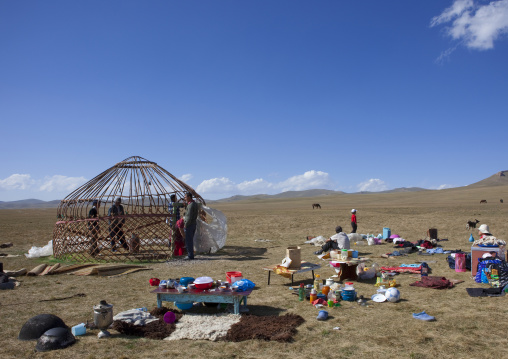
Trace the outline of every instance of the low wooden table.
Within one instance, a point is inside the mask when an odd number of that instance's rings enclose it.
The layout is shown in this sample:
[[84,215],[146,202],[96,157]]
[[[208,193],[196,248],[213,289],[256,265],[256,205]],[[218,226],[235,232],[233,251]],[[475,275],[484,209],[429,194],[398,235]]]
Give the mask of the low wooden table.
[[214,289],[208,290],[204,290],[192,289],[187,292],[180,293],[175,289],[158,288],[150,292],[157,294],[157,304],[158,308],[162,308],[162,301],[175,302],[181,302],[185,303],[194,302],[228,303],[234,304],[234,314],[240,314],[240,304],[243,303],[246,307],[247,303],[247,296],[251,294],[252,290],[241,292],[235,292],[229,289],[223,292]]
[[[360,258],[356,259],[349,259],[345,261],[339,260],[328,260],[331,262],[336,262],[340,263],[340,267],[341,271],[339,277],[339,281],[343,281],[345,279],[353,280],[357,280],[358,276],[356,272],[358,264],[362,263],[369,260],[368,258]],[[334,267],[330,262],[330,265],[335,269],[339,267]]]
[[[322,267],[318,264],[313,264],[309,262],[303,261],[302,260],[300,269],[288,269],[291,275],[291,285],[295,284],[294,283],[294,274],[307,272],[311,271],[312,273],[312,278],[314,281],[314,270],[321,268]],[[261,269],[268,271],[268,285],[270,285],[270,278],[271,274],[279,264],[275,264],[270,266],[264,267]]]

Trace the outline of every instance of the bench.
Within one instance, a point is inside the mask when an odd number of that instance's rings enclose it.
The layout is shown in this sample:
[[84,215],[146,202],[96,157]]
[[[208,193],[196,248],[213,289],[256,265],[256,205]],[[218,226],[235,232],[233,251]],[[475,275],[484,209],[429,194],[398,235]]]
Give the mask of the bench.
[[[298,269],[288,269],[288,271],[291,275],[291,285],[295,284],[294,283],[294,274],[304,273],[307,272],[311,271],[312,273],[312,278],[314,281],[314,270],[321,268],[321,266],[317,264],[313,264],[309,262],[303,261],[301,263],[301,267]],[[261,268],[266,271],[268,271],[268,285],[270,285],[270,280],[271,272],[274,272],[276,268],[279,264],[269,266]]]

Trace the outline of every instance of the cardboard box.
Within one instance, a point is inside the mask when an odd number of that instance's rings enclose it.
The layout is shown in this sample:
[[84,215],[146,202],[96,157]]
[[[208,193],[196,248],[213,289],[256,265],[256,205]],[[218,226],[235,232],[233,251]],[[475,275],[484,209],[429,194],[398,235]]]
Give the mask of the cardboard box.
[[291,263],[288,269],[300,269],[301,265],[301,248],[298,246],[289,246],[291,247],[287,247],[286,253],[286,257],[288,257],[291,259]]
[[506,259],[506,250],[505,246],[499,247],[485,247],[471,246],[471,273],[473,277],[477,274],[478,259],[481,258],[486,253],[495,252],[500,259]]

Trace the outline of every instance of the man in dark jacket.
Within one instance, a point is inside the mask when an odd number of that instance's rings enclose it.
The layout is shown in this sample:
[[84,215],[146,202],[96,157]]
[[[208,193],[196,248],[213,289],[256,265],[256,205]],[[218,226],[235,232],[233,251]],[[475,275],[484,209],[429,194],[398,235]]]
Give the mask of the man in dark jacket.
[[[90,254],[93,256],[97,255],[99,251],[97,247],[97,245],[100,227],[99,229],[99,221],[97,220],[95,221],[90,221],[89,224],[89,228],[91,237]],[[98,200],[94,200],[92,204],[93,205],[89,212],[89,218],[97,218],[98,216],[98,209],[100,205],[100,203]]]
[[194,260],[194,235],[196,230],[197,224],[198,209],[198,205],[192,198],[192,193],[187,192],[185,196],[186,201],[187,205],[186,211],[184,219],[185,233],[185,242],[188,255],[185,259],[188,260]]
[[[109,220],[110,230],[110,235],[112,251],[115,252],[116,248],[115,238],[117,237],[121,245],[128,251],[129,248],[124,238],[124,233],[122,229],[123,225],[125,222],[125,218],[113,218]],[[117,198],[114,204],[109,208],[108,212],[108,216],[113,216],[125,215],[124,209],[121,203],[121,198]]]

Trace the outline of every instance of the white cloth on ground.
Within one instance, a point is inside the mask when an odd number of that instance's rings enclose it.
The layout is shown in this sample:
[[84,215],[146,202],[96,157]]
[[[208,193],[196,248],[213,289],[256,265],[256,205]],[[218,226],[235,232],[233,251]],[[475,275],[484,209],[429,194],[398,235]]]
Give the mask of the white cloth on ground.
[[124,311],[117,314],[113,317],[113,320],[117,320],[122,321],[136,325],[143,326],[151,322],[160,320],[158,318],[153,316],[146,312],[135,309]]
[[325,243],[327,239],[325,237],[321,236],[318,236],[316,237],[304,242],[304,243],[308,244],[312,244],[316,246],[321,246]]

